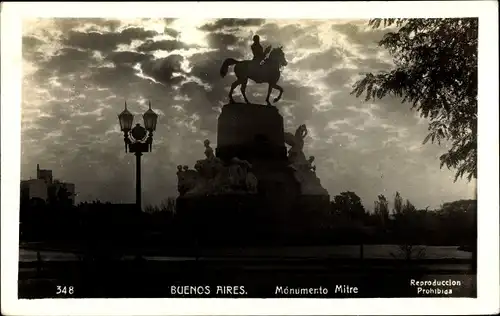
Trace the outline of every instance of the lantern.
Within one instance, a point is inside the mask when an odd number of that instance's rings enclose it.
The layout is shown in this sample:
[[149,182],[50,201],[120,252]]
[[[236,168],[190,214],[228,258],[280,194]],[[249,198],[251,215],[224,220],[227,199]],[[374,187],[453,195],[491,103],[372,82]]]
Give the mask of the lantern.
[[157,122],[158,116],[151,108],[151,103],[149,100],[149,108],[143,115],[144,124],[147,131],[151,132],[155,131]]
[[128,111],[126,101],[125,104],[125,108],[123,112],[122,112],[118,115],[121,131],[125,132],[129,132],[131,130],[133,122],[134,117],[133,117],[132,113]]

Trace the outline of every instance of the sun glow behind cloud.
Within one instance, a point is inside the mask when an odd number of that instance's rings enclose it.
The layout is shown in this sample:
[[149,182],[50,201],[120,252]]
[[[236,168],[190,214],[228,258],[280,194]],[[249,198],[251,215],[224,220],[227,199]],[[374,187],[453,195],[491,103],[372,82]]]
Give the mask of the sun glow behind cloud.
[[207,19],[191,18],[189,19],[178,19],[173,22],[168,26],[179,32],[179,40],[187,44],[192,45],[197,45],[201,47],[207,47],[208,45],[206,38],[206,33],[200,30],[198,28],[207,23]]

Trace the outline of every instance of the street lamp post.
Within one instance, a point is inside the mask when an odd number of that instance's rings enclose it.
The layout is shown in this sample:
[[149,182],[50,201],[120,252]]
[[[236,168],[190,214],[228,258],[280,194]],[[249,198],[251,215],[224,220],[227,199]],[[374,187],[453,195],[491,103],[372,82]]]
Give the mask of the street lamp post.
[[136,159],[136,204],[139,209],[142,209],[141,194],[141,155],[146,152],[152,152],[153,132],[155,131],[157,122],[158,116],[151,108],[151,102],[149,102],[149,109],[143,114],[144,128],[138,123],[132,128],[134,116],[128,111],[126,101],[125,103],[125,108],[123,112],[118,115],[121,130],[124,134],[125,152],[135,153]]

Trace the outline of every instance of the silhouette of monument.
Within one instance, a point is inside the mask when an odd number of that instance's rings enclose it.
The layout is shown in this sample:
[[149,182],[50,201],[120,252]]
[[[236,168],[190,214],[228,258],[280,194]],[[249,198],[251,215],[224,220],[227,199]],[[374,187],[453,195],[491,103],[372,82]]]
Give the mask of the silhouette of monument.
[[[251,79],[257,83],[268,83],[268,91],[266,99],[266,103],[270,105],[269,97],[273,89],[278,89],[279,95],[272,101],[276,102],[280,100],[284,91],[282,87],[277,84],[281,75],[280,69],[288,64],[285,57],[282,47],[274,48],[272,49],[269,47],[259,56],[255,56],[253,60],[249,60],[239,61],[232,58],[225,59],[221,66],[220,75],[224,78],[228,72],[230,66],[234,65],[234,72],[237,78],[237,80],[232,83],[229,93],[229,99],[231,103],[235,102],[232,96],[235,88],[241,85],[241,91],[245,101],[248,105],[250,103],[246,95],[246,87],[249,79]],[[269,57],[265,58],[266,52],[270,50]],[[256,53],[255,48],[252,47],[254,54]]]
[[[268,61],[259,66],[247,61],[231,61],[231,65],[236,63],[235,72],[238,78],[233,85],[229,96],[230,102],[224,106],[218,119],[217,136],[217,147],[214,153],[209,140],[205,141],[205,159],[197,161],[193,170],[186,166],[179,165],[177,170],[179,196],[177,200],[177,211],[179,216],[185,216],[192,225],[186,229],[200,236],[199,243],[223,242],[238,245],[245,243],[281,244],[311,238],[315,232],[319,230],[322,220],[327,215],[330,199],[327,191],[323,188],[312,164],[314,157],[306,159],[303,151],[304,139],[307,134],[307,127],[301,124],[294,133],[284,132],[283,117],[275,106],[252,104],[244,97],[247,103],[238,103],[233,100],[231,94],[235,84],[242,84],[242,93],[249,78],[257,82],[270,82],[269,87],[277,86],[274,79],[279,77],[279,69],[269,65],[278,60],[280,65],[286,65],[286,59],[274,59],[272,50]],[[226,75],[229,61],[225,60],[221,69],[221,75]],[[275,70],[267,72],[266,67]],[[246,65],[239,69],[237,65]],[[274,71],[278,71],[277,77]]]

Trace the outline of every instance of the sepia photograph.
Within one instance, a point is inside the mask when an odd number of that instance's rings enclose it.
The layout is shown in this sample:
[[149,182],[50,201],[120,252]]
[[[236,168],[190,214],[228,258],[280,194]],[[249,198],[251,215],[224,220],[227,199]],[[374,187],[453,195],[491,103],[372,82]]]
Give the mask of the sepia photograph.
[[[78,16],[28,16],[19,18],[19,79],[19,114],[7,118],[3,108],[16,105],[2,103],[2,212],[14,214],[16,262],[15,281],[18,300],[62,302],[71,299],[274,299],[313,299],[324,302],[333,299],[407,298],[478,299],[478,239],[498,248],[498,187],[478,201],[478,126],[478,107],[495,107],[498,128],[498,85],[494,86],[497,103],[479,97],[480,15],[412,17],[362,14],[343,17],[283,17],[231,14],[228,8],[221,14],[170,15],[167,2],[164,10],[151,17],[145,14]],[[18,161],[3,161],[11,153],[4,141],[6,120],[16,120],[20,130]],[[493,155],[497,166],[480,168],[483,176],[498,177],[498,130],[489,153],[483,146],[480,158]],[[4,172],[16,163],[17,183],[10,182],[9,207],[4,207]],[[484,238],[479,238],[478,212],[493,222]],[[241,7],[259,6],[251,12],[267,11],[265,3],[254,2]],[[480,256],[492,256],[498,269],[498,249]],[[287,10],[288,3],[272,3],[274,10]],[[498,272],[490,275],[498,286]],[[216,9],[225,3],[211,4]]]

